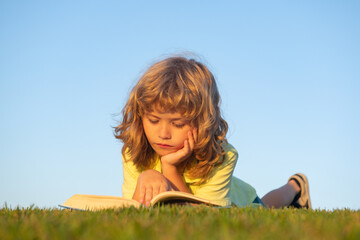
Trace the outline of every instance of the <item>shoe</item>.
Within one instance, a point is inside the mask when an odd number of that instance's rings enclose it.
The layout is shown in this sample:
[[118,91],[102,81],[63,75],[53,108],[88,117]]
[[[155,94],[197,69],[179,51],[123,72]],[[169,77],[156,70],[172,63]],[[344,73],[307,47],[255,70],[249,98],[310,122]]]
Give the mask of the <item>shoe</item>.
[[298,173],[291,176],[288,181],[293,180],[298,184],[300,188],[300,192],[296,195],[294,199],[290,205],[296,208],[304,208],[311,209],[311,202],[309,192],[309,185],[307,177],[304,174]]

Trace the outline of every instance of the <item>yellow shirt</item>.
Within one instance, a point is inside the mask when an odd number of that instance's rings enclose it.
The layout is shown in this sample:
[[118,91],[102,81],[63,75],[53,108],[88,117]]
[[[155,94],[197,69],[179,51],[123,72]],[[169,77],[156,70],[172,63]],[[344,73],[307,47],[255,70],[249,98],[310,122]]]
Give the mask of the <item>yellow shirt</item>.
[[[232,145],[224,143],[223,146],[226,152],[225,161],[220,165],[214,168],[211,173],[210,178],[204,184],[198,185],[193,184],[199,181],[199,179],[190,179],[185,172],[184,177],[185,182],[193,195],[213,201],[222,206],[227,207],[233,204],[240,207],[244,206],[251,205],[257,196],[255,189],[251,186],[243,181],[233,176],[233,172],[238,158],[238,154],[236,150]],[[141,173],[132,162],[128,161],[126,163],[123,156],[123,173],[124,179],[122,187],[123,197],[131,199],[135,191],[138,177]],[[161,172],[161,163],[159,157],[153,169]]]

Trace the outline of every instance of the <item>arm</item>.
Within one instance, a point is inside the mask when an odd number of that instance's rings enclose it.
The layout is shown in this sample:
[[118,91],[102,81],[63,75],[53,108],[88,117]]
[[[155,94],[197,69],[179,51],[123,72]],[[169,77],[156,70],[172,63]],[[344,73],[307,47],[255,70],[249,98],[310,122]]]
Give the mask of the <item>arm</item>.
[[168,180],[171,184],[172,186],[175,191],[180,191],[184,192],[191,193],[186,184],[182,175],[176,166],[164,164],[162,164],[162,168],[163,174]]
[[[123,179],[122,190],[122,194],[124,198],[133,199],[142,203],[145,204],[151,200],[153,196],[154,196],[161,192],[175,190],[170,181],[162,174],[158,170],[151,169],[140,172],[136,167],[131,161],[126,161],[127,156],[122,156]],[[147,199],[145,195],[147,191]]]
[[[152,198],[162,192],[169,191],[181,191],[191,193],[187,187],[181,175],[178,171],[176,167],[170,166],[166,167],[162,166],[163,168],[163,174],[157,171],[152,169],[146,170],[140,174],[137,180],[137,183],[134,194],[132,198],[137,201],[148,206]],[[170,178],[168,180],[167,176]]]
[[153,197],[162,192],[169,191],[173,190],[173,189],[170,182],[162,174],[155,170],[151,169],[147,170],[146,170],[140,174],[137,180],[137,183],[134,194],[132,198],[133,199],[143,204],[148,205]]
[[[191,156],[197,134],[196,129],[194,129],[193,132],[188,132],[189,139],[185,140],[183,148],[175,152],[161,157],[161,165],[162,173],[152,169],[147,170],[136,176],[133,173],[131,180],[133,181],[126,181],[135,184],[130,187],[133,191],[132,199],[139,201],[140,203],[144,203],[148,205],[151,199],[158,194],[165,191],[181,191],[191,193],[186,184],[181,173],[182,171],[178,169],[177,165]],[[130,164],[123,161],[124,165],[124,173],[123,196],[124,194],[124,189],[127,189],[129,184],[125,184],[125,175],[131,175],[126,172],[133,172],[135,168],[130,162]]]
[[[123,175],[124,179],[122,187],[123,197],[130,199],[131,198],[144,204],[148,205],[151,199],[159,193],[166,191],[173,191],[171,190],[179,191],[179,189],[161,173],[158,171],[153,169],[149,169],[142,172],[136,169],[135,165],[131,162],[124,160],[127,158],[123,157]],[[170,173],[170,171],[165,171],[166,173]]]
[[184,141],[184,147],[181,149],[175,152],[161,157],[162,171],[164,176],[170,181],[173,186],[175,190],[184,192],[191,193],[191,192],[187,186],[182,175],[182,169],[179,169],[178,164],[182,162],[191,156],[195,143],[195,139],[197,139],[197,129],[195,128],[188,133],[188,139]]

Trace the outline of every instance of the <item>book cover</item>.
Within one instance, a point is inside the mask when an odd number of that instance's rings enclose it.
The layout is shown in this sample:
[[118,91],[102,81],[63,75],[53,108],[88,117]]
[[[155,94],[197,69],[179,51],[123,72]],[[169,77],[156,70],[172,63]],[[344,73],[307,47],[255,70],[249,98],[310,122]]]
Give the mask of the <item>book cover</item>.
[[[117,208],[135,207],[138,208],[144,206],[138,201],[121,197],[111,196],[90,195],[84,194],[75,194],[59,206],[64,208],[80,210],[89,210],[93,211],[106,209]],[[193,194],[175,191],[170,191],[166,192],[163,192],[155,196],[150,202],[150,206],[154,206],[158,204],[177,204],[182,205],[189,204],[193,205],[204,204],[209,206],[213,206],[220,207],[217,203],[201,198],[194,196]]]

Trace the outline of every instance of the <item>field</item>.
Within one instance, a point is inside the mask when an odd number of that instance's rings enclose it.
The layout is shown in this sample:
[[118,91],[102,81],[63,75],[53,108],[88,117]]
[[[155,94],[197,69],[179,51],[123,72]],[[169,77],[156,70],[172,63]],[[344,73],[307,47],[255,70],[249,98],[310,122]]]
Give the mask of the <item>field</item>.
[[352,211],[347,209],[330,211],[289,209],[276,210],[272,209],[236,208],[215,208],[183,206],[164,206],[151,209],[138,209],[132,208],[90,212],[49,209],[41,209],[36,207],[12,209],[5,207],[0,210],[0,239],[128,239],[255,239],[360,239],[360,211]]

